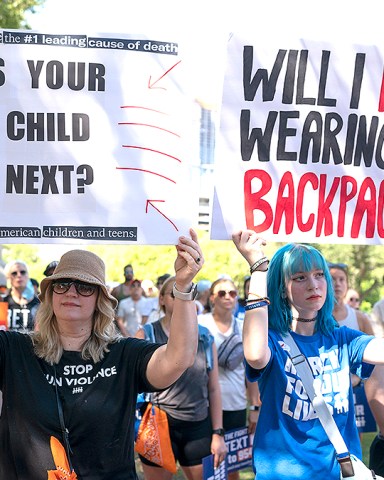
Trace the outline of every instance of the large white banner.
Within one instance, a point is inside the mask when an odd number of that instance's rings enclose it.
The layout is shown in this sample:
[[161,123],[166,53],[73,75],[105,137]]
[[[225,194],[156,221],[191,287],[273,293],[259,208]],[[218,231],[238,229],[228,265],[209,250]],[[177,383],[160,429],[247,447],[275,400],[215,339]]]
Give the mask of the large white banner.
[[[262,35],[255,29],[231,35],[229,40],[221,116],[221,125],[215,169],[216,175],[211,238],[227,240],[236,229],[246,227],[252,229],[268,240],[329,243],[382,244],[384,239],[384,148],[384,129],[383,44],[377,45],[339,40],[330,42],[300,38],[294,39],[274,34]],[[328,33],[324,27],[324,39]]]
[[198,162],[198,113],[190,95],[188,70],[181,46],[175,38],[155,38],[122,34],[71,35],[0,29],[0,243],[106,243],[175,244],[180,233],[188,234],[188,229],[196,223],[198,204],[198,170],[192,166]]

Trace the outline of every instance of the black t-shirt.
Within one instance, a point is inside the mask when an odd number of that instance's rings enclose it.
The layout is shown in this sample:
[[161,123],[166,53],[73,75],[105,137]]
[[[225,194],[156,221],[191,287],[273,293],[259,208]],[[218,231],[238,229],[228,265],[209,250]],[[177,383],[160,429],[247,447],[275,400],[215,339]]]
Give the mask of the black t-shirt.
[[[134,456],[134,429],[136,400],[138,392],[154,390],[145,377],[146,366],[153,352],[160,345],[133,338],[127,338],[110,345],[110,351],[101,362],[83,361],[79,352],[65,352],[56,369],[58,389],[63,406],[65,425],[68,429],[71,448],[73,452],[71,456],[73,466],[79,480],[121,480],[136,479]],[[35,356],[29,336],[20,332],[0,332],[0,388],[3,392],[3,408],[0,420],[0,479],[15,480],[42,480],[47,478],[47,471],[55,468],[50,447],[50,437],[54,436],[63,444],[55,390],[55,377],[53,367]]]
[[34,319],[40,302],[37,296],[34,296],[27,304],[23,305],[18,304],[13,298],[11,294],[8,294],[3,300],[8,303],[8,330],[33,330],[34,326]]

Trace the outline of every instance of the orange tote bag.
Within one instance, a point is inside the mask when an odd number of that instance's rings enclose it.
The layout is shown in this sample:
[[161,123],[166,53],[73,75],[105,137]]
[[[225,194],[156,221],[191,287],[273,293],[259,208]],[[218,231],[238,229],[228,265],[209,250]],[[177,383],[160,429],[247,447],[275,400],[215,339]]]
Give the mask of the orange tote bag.
[[135,451],[150,461],[175,474],[177,470],[176,462],[174,457],[170,439],[168,422],[166,413],[156,406],[149,402],[142,418],[138,431],[135,447]]

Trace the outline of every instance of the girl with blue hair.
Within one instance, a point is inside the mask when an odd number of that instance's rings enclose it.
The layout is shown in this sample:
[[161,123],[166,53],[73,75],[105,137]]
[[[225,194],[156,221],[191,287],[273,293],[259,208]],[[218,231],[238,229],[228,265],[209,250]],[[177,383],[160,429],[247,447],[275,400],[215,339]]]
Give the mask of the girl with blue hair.
[[289,348],[283,337],[289,332],[308,361],[315,379],[321,386],[321,391],[344,439],[350,453],[361,459],[362,453],[355,419],[352,387],[350,381],[350,373],[356,373],[364,378],[369,376],[375,364],[384,364],[384,339],[380,339],[346,327],[339,327],[332,314],[335,301],[332,282],[327,263],[321,253],[312,246],[292,243],[284,246],[275,253],[270,262],[263,252],[266,242],[250,229],[232,234],[234,244],[250,266],[251,279],[244,320],[243,339],[247,379],[258,382],[262,404],[253,445],[253,465],[257,480],[297,480],[307,478],[314,480],[340,480],[340,470],[334,449],[313,408],[289,355]]

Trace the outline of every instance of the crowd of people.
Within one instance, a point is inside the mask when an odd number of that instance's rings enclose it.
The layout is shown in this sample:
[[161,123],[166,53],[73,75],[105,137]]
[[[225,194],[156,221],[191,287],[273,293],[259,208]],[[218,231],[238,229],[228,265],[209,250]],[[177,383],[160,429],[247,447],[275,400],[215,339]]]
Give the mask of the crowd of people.
[[[2,302],[7,304],[7,317],[0,332],[0,449],[10,455],[0,455],[0,478],[38,480],[47,472],[66,471],[67,478],[136,479],[133,443],[137,394],[146,391],[150,400],[166,412],[174,457],[188,480],[202,480],[202,459],[212,454],[217,468],[227,455],[224,433],[244,427],[254,436],[253,465],[258,480],[300,479],[310,471],[312,478],[340,478],[336,456],[303,390],[283,341],[288,331],[312,364],[314,377],[328,383],[323,393],[334,410],[333,415],[351,453],[361,458],[361,444],[356,425],[353,404],[353,387],[362,383],[378,429],[370,454],[370,467],[384,476],[384,341],[377,325],[384,325],[384,301],[375,305],[371,316],[360,311],[360,293],[349,285],[348,265],[327,262],[318,250],[306,245],[288,244],[278,250],[271,260],[263,255],[265,242],[252,231],[241,231],[233,236],[234,245],[249,265],[250,271],[240,288],[228,274],[212,279],[202,278],[193,283],[205,261],[196,234],[192,229],[189,237],[181,237],[176,249],[174,274],[166,273],[158,277],[155,283],[138,280],[130,263],[123,268],[124,281],[112,289],[107,286],[103,259],[85,250],[72,250],[46,266],[41,283],[29,277],[28,267],[23,260],[10,261],[4,268]],[[146,480],[170,480],[173,473],[139,455]],[[19,433],[28,426],[28,444],[20,450]],[[239,470],[228,473],[228,480],[239,480]],[[338,352],[336,363],[331,352]]]

